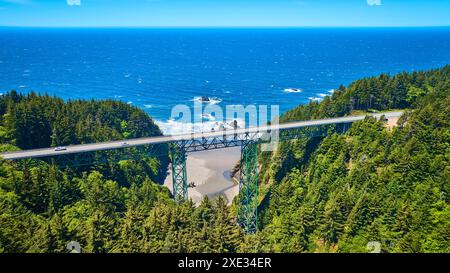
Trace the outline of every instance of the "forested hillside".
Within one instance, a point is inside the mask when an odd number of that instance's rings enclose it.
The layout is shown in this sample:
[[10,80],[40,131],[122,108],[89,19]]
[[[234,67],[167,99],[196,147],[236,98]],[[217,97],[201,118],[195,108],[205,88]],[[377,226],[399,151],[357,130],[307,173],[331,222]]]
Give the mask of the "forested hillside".
[[357,81],[347,88],[341,87],[332,97],[321,102],[298,107],[285,115],[284,120],[295,120],[346,115],[356,110],[386,110],[392,108],[411,108],[399,122],[398,127],[391,131],[386,129],[383,122],[369,118],[353,125],[349,132],[343,135],[334,135],[321,139],[303,139],[281,144],[278,152],[272,155],[266,155],[262,182],[267,194],[261,207],[262,217],[260,226],[264,231],[257,237],[261,240],[259,250],[283,252],[316,251],[365,252],[368,241],[379,241],[384,252],[450,252],[450,126],[450,66],[442,69],[423,73],[402,74],[391,77],[386,75]]
[[[339,116],[368,111],[407,109],[396,128],[387,129],[384,122],[370,118],[357,123],[345,134],[283,142],[274,153],[262,154],[260,179],[261,197],[259,229],[257,235],[245,235],[235,222],[235,207],[227,207],[223,198],[214,201],[205,199],[197,209],[191,202],[177,204],[171,200],[169,191],[158,184],[162,170],[167,166],[167,158],[155,158],[137,162],[129,160],[81,169],[61,169],[45,163],[26,168],[19,164],[7,162],[0,163],[0,252],[65,252],[67,242],[78,241],[85,252],[364,252],[369,241],[380,241],[383,252],[450,252],[450,246],[450,90],[450,66],[437,70],[369,78],[356,81],[347,88],[342,86],[332,96],[319,103],[314,102],[289,111],[282,117],[283,121]],[[0,97],[1,129],[0,127],[1,151],[25,148],[34,148],[154,135],[161,134],[150,118],[139,109],[114,101],[64,101],[49,96],[23,95],[12,92]]]

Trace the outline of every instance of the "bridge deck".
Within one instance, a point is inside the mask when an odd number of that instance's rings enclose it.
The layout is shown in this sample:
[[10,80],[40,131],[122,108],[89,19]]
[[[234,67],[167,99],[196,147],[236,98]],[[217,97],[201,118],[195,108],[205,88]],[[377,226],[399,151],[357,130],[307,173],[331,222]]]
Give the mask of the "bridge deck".
[[[400,117],[403,113],[401,110],[396,112],[389,112],[356,116],[351,116],[336,118],[324,119],[296,122],[286,123],[278,125],[268,126],[264,126],[233,130],[210,132],[187,134],[167,136],[153,137],[98,143],[67,146],[65,151],[55,151],[55,148],[50,148],[20,151],[0,154],[1,157],[6,160],[14,160],[46,157],[97,151],[119,149],[124,148],[167,143],[171,143],[181,141],[186,141],[194,139],[212,138],[216,137],[241,135],[280,130],[286,130],[325,125],[351,123],[362,120],[367,116],[372,116],[378,118],[384,115],[388,118]],[[122,144],[126,142],[126,147]]]

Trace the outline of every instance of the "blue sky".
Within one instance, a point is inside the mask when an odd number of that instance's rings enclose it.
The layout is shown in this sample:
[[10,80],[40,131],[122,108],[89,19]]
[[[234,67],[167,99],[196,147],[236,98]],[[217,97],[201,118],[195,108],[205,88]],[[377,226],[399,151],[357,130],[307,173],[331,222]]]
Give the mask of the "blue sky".
[[0,26],[42,26],[61,27],[138,26],[277,26],[432,26],[450,26],[450,0],[444,0],[0,0]]

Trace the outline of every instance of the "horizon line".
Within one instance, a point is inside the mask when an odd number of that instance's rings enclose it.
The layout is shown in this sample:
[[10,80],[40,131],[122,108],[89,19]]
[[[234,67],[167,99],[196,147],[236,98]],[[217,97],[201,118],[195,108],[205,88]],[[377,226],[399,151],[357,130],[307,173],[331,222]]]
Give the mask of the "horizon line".
[[202,28],[206,29],[219,28],[223,29],[228,28],[253,29],[268,29],[307,28],[371,28],[449,28],[450,25],[423,26],[324,26],[261,26],[219,26],[221,25],[213,26],[198,26],[194,25],[190,26],[130,26],[16,26],[0,25],[0,28],[50,28],[61,29],[65,28],[78,29],[82,28],[83,29],[122,29],[140,28],[141,29],[158,29],[156,28],[173,29]]

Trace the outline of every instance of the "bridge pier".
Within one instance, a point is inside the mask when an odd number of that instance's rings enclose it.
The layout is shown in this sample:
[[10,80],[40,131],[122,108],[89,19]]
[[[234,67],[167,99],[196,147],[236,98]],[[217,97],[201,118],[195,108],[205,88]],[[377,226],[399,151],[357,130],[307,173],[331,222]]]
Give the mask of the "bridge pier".
[[183,146],[177,143],[173,143],[170,148],[171,153],[172,165],[172,171],[173,193],[174,199],[177,201],[184,200],[188,200],[188,186],[187,179],[186,158],[187,160],[186,152]]
[[251,234],[256,233],[257,229],[258,189],[258,164],[259,146],[257,142],[253,141],[245,141],[241,147],[241,168],[239,190],[238,220],[238,224],[241,225],[246,232]]

